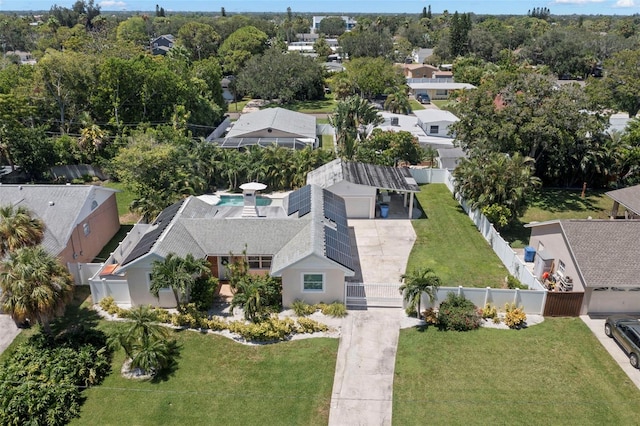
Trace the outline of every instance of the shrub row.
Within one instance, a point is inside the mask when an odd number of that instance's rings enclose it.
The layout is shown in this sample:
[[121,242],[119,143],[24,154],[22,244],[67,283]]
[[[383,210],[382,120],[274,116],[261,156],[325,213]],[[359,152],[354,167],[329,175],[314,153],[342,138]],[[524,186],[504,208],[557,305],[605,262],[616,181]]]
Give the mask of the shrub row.
[[[481,319],[491,319],[495,323],[500,323],[501,319],[498,315],[497,308],[489,303],[482,309],[478,309],[471,301],[460,295],[453,293],[449,293],[446,300],[441,303],[438,311],[432,308],[427,309],[423,313],[423,317],[426,323],[435,325],[444,330],[466,331],[479,328],[481,323]],[[526,324],[526,315],[522,307],[518,307],[514,304],[507,303],[505,306],[505,323],[508,327],[518,329],[522,327]]]
[[[246,340],[260,341],[264,342],[286,340],[292,335],[298,333],[311,333],[328,331],[328,327],[314,320],[306,318],[299,318],[295,321],[289,318],[279,319],[276,315],[272,315],[257,323],[248,323],[241,321],[228,321],[223,318],[215,316],[210,318],[207,312],[199,311],[195,304],[188,304],[183,307],[183,312],[171,313],[164,309],[154,309],[155,316],[157,321],[179,327],[217,331],[228,330],[239,335]],[[114,313],[126,319],[128,311],[121,308],[113,309],[113,299],[103,302],[106,298],[100,301],[100,306],[108,313],[110,308]],[[340,308],[332,305],[323,306],[329,312],[340,313]]]
[[338,318],[346,317],[347,313],[347,308],[343,303],[335,302],[330,304],[322,303],[312,305],[300,300],[295,300],[291,307],[295,314],[300,317],[310,315],[320,310],[325,315]]

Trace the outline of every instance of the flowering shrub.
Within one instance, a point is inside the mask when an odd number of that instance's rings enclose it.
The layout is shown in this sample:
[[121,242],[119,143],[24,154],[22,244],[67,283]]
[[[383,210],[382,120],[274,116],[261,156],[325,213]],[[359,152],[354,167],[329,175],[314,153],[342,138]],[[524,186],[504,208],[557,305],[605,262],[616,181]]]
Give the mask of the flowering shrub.
[[474,304],[463,296],[459,296],[453,293],[449,293],[446,300],[440,304],[438,316],[438,326],[442,329],[446,330],[465,331],[476,329],[480,327],[481,320],[481,316]]
[[297,333],[308,333],[323,332],[328,330],[329,327],[314,320],[306,318],[299,318],[297,321]]
[[343,303],[335,302],[328,305],[322,304],[318,305],[318,307],[324,315],[330,316],[336,318],[341,318],[347,316],[347,311],[346,307]]
[[297,316],[302,317],[313,314],[316,310],[316,305],[310,305],[305,302],[301,300],[296,300],[292,303],[291,308]]
[[437,325],[438,323],[438,317],[437,313],[434,308],[429,308],[424,311],[423,311],[422,315],[426,323],[430,325]]
[[99,301],[99,306],[110,315],[116,315],[123,318],[126,314],[126,310],[118,307],[114,300],[113,296],[109,296],[104,298]]
[[487,303],[483,309],[482,310],[482,318],[485,319],[495,319],[497,316],[497,308],[490,303]]
[[526,325],[526,315],[522,307],[516,307],[515,303],[512,304],[508,303],[505,306],[506,315],[505,313],[505,323],[508,327],[518,329]]

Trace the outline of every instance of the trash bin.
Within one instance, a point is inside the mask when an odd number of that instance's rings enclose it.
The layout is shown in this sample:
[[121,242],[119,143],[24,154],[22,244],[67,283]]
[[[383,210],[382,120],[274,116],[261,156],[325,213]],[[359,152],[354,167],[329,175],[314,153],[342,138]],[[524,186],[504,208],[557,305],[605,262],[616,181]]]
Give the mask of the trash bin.
[[529,246],[528,246],[524,248],[524,261],[527,262],[534,262],[536,251],[533,247]]
[[388,217],[389,209],[389,205],[385,203],[381,203],[380,206],[380,214],[382,218],[386,218]]

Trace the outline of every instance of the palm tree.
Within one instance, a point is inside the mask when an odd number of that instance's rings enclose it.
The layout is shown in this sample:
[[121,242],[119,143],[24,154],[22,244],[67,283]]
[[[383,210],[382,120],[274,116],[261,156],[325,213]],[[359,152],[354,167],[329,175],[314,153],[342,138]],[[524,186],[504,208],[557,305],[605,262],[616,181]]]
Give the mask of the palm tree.
[[46,334],[51,334],[50,321],[64,313],[66,305],[73,297],[73,281],[71,275],[57,259],[50,255],[40,246],[24,247],[10,253],[8,258],[0,263],[0,287],[2,291],[0,302],[2,309],[10,314],[16,323],[22,323],[28,320],[33,323],[40,323]]
[[331,125],[335,128],[337,143],[342,155],[347,159],[351,159],[355,153],[357,141],[366,138],[369,125],[375,125],[380,124],[384,121],[373,105],[365,99],[359,96],[352,96],[338,103],[335,112],[329,119]]
[[7,253],[26,246],[34,246],[38,244],[43,240],[44,234],[44,223],[39,219],[33,217],[27,208],[21,206],[17,208],[11,205],[0,207],[0,258],[4,257]]
[[230,308],[232,313],[236,307],[240,307],[243,309],[245,319],[254,322],[258,321],[262,316],[263,311],[262,298],[263,284],[262,280],[253,279],[247,276],[247,279],[239,282],[237,286],[237,291],[232,300]]
[[411,113],[411,107],[406,89],[397,89],[392,93],[388,95],[383,107],[391,113],[406,114]]
[[126,358],[131,360],[131,368],[139,368],[148,373],[154,374],[168,365],[172,357],[172,349],[173,342],[167,340],[168,334],[167,329],[155,322],[155,316],[152,310],[149,306],[139,306],[130,310],[128,316],[131,321],[128,327],[117,332],[111,339],[111,344],[115,346],[121,346],[125,352]]
[[154,260],[152,264],[152,268],[150,292],[156,297],[158,297],[160,289],[167,288],[171,289],[175,297],[177,309],[181,310],[180,299],[188,299],[189,293],[197,278],[210,273],[209,265],[206,259],[196,259],[189,253],[185,258],[181,258],[173,253],[169,253],[163,261]]
[[437,291],[441,283],[440,279],[431,268],[422,267],[413,270],[411,273],[402,275],[403,284],[399,288],[400,293],[403,294],[404,298],[408,303],[410,308],[417,309],[417,317],[420,318],[421,304],[422,295],[425,294],[429,297],[430,302],[433,302]]

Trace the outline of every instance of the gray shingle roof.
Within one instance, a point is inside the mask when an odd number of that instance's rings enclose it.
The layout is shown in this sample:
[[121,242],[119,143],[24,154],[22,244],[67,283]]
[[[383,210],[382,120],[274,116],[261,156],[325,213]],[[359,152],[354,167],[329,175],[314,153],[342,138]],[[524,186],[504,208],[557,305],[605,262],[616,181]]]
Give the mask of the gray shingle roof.
[[626,208],[631,211],[640,216],[640,185],[636,185],[634,186],[625,188],[607,192],[606,195],[613,199]]
[[241,115],[226,136],[228,138],[241,138],[253,133],[264,131],[263,137],[269,137],[268,129],[276,130],[287,133],[294,137],[316,139],[316,121],[315,117],[305,114],[280,108],[268,108],[263,110]]
[[81,209],[89,202],[89,198],[95,190],[117,192],[112,189],[90,185],[11,185],[1,184],[0,189],[0,205],[11,204],[17,206],[23,206],[29,209],[35,216],[43,221],[45,225],[45,233],[42,245],[49,254],[56,256],[65,248],[73,231],[78,223]]
[[415,181],[410,172],[407,168],[401,168],[352,162],[345,162],[340,159],[336,159],[314,170],[307,175],[307,183],[317,185],[324,188],[328,188],[344,180],[356,184],[378,188],[398,191],[413,192],[419,192],[420,188]]
[[[241,217],[242,207],[213,206],[195,197],[188,198],[172,220],[145,255],[131,261],[126,267],[145,257],[156,255],[164,257],[170,253],[174,253],[182,257],[189,253],[201,258],[207,255],[227,255],[231,253],[241,254],[245,248],[248,255],[273,255],[272,272],[277,275],[286,267],[309,256],[315,256],[344,270],[348,274],[353,272],[326,257],[324,241],[325,218],[323,210],[323,189],[311,186],[311,213],[298,218],[298,211],[288,216],[284,207],[288,204],[285,199],[283,206],[267,206],[259,207],[259,212],[262,217]],[[127,252],[131,253],[138,249],[134,244]],[[153,227],[147,226],[147,232],[153,232]],[[145,241],[143,236],[138,243]]]
[[638,253],[640,253],[640,221],[624,220],[561,220],[560,223],[577,266],[587,287],[601,286],[616,287],[640,287],[640,262],[638,262]]

